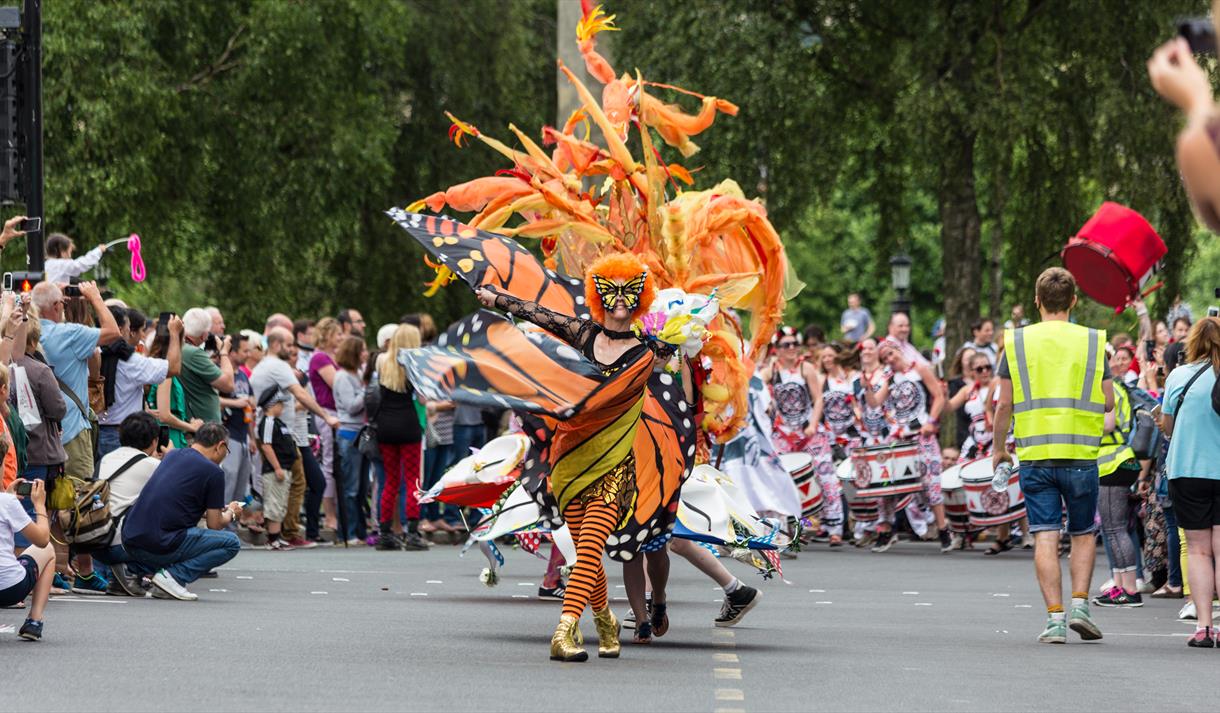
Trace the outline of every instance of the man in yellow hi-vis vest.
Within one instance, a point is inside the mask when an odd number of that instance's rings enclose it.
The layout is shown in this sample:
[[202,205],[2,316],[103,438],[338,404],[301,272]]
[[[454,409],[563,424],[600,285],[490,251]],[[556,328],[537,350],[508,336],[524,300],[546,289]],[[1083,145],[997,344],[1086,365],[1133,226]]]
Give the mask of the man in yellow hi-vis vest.
[[[999,365],[1000,397],[995,419],[995,434],[1007,433],[1013,416],[1021,487],[1024,495],[1030,529],[1035,538],[1035,569],[1049,616],[1047,625],[1038,640],[1045,643],[1065,643],[1068,626],[1086,640],[1102,639],[1102,633],[1090,617],[1088,595],[1095,556],[1095,519],[1099,492],[1098,457],[1106,413],[1114,408],[1114,391],[1104,352],[1105,333],[1069,323],[1070,312],[1077,302],[1075,279],[1063,268],[1049,268],[1039,276],[1034,297],[1043,319],[1037,324],[1005,332],[1003,359]],[[1072,601],[1068,615],[1062,605],[1062,577],[1057,554],[1065,507],[1071,544]],[[992,464],[1012,463],[1004,438],[996,437]]]

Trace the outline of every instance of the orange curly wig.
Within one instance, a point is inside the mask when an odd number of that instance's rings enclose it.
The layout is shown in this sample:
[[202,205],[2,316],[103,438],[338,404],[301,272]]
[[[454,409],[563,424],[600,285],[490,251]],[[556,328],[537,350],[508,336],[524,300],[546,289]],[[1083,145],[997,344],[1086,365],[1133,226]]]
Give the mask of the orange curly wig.
[[634,320],[646,313],[656,295],[656,290],[653,278],[647,268],[635,255],[627,253],[616,253],[601,257],[590,266],[587,272],[585,283],[585,298],[592,317],[599,323],[605,322],[605,310],[600,296],[592,279],[593,274],[615,282],[625,282],[645,273],[645,282],[636,308],[630,317]]

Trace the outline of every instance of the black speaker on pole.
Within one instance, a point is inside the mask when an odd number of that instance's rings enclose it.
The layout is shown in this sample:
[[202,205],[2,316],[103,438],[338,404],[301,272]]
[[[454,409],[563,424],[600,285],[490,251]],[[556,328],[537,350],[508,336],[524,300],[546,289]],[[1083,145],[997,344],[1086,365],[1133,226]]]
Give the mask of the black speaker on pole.
[[[23,204],[23,212],[30,218],[43,218],[43,181],[41,57],[41,0],[24,0],[24,8],[0,7],[0,204]],[[27,236],[27,265],[30,270],[41,271],[45,262],[44,233],[40,231]]]

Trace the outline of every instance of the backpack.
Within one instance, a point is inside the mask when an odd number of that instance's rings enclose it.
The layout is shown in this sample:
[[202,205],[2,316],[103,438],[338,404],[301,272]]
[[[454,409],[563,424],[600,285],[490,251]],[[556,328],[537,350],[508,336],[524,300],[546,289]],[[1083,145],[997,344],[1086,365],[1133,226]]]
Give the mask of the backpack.
[[150,456],[140,453],[127,461],[106,480],[101,479],[85,481],[74,478],[64,478],[72,483],[74,490],[73,502],[70,508],[56,511],[56,516],[68,544],[93,548],[108,546],[119,523],[112,515],[109,504],[110,488],[113,482],[137,463]]
[[1132,424],[1128,442],[1138,460],[1147,460],[1153,458],[1157,452],[1160,440],[1160,433],[1153,411],[1159,403],[1153,397],[1141,389],[1133,387],[1128,389],[1128,395],[1132,410]]

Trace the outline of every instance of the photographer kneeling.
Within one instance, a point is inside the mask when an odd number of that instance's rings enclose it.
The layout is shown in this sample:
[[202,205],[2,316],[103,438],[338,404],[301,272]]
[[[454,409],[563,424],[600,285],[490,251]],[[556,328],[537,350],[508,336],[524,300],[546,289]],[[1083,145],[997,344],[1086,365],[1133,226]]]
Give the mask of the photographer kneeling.
[[[154,597],[193,601],[198,597],[185,588],[205,573],[231,560],[240,551],[240,541],[235,533],[223,530],[242,512],[240,502],[225,503],[225,477],[220,465],[228,453],[228,431],[221,423],[213,421],[206,423],[196,431],[193,444],[189,448],[174,450],[166,455],[128,511],[122,527],[122,543],[130,561],[129,567],[134,573],[144,568],[153,572]],[[197,527],[198,521],[206,517],[207,529]]]
[[[28,481],[16,480],[6,492],[0,493],[0,607],[9,607],[21,603],[33,592],[33,599],[29,615],[18,632],[19,637],[35,642],[41,638],[43,627],[42,616],[49,597],[55,572],[55,555],[50,543],[50,530],[45,501],[45,483],[41,480]],[[33,544],[15,557],[14,534],[19,532]],[[30,500],[36,513],[32,521],[18,500],[19,496]]]

